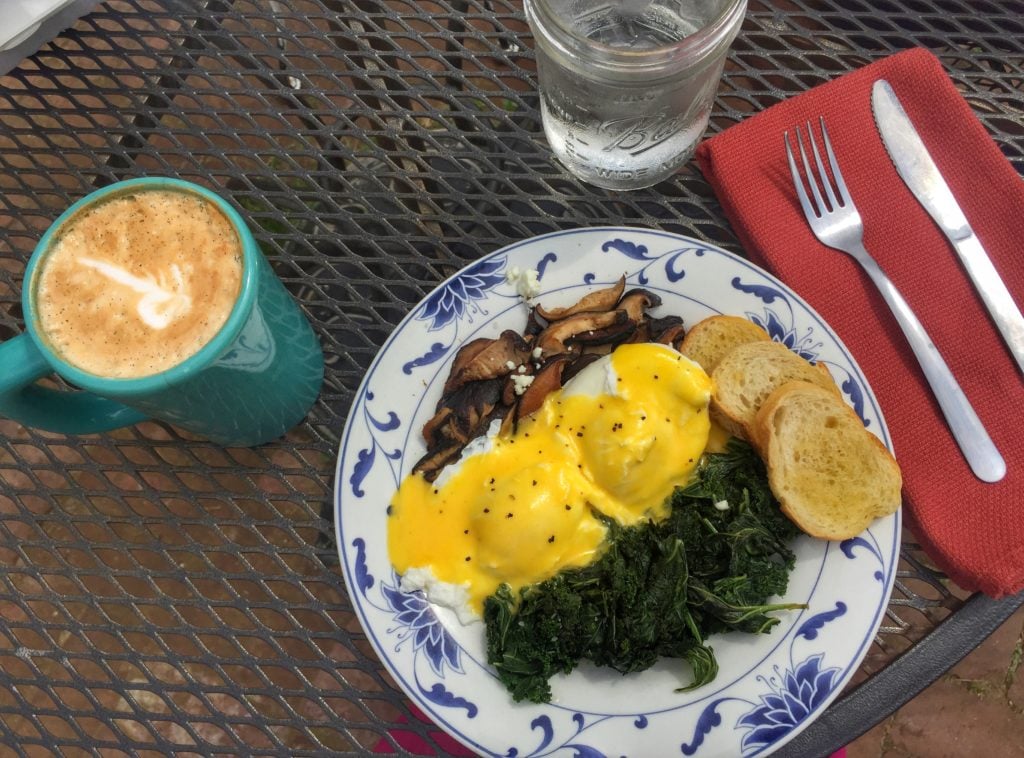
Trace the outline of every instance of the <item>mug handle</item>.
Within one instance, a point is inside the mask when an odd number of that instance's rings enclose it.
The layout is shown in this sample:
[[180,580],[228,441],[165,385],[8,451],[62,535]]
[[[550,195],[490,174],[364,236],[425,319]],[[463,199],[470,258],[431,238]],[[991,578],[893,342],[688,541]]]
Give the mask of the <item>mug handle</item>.
[[52,373],[52,369],[28,335],[21,334],[0,344],[0,367],[4,368],[0,376],[0,416],[12,419],[29,427],[65,434],[85,434],[102,432],[137,423],[149,418],[136,410],[116,402],[85,391],[60,391],[33,385],[37,379]]

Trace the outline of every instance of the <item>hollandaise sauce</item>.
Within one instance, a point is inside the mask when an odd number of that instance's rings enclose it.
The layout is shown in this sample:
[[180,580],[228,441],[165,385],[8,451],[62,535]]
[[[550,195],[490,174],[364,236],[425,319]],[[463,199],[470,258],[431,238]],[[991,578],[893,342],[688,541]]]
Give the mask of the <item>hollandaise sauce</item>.
[[505,582],[514,590],[547,579],[563,569],[589,564],[600,554],[607,531],[595,511],[626,525],[665,518],[672,489],[689,481],[708,443],[711,424],[707,415],[712,382],[698,365],[664,344],[624,344],[580,372],[561,390],[551,393],[536,413],[520,422],[513,436],[498,436],[475,446],[431,483],[417,473],[405,478],[391,504],[388,539],[390,558],[397,572],[429,568],[438,581],[467,587],[469,606],[479,615],[485,599]]

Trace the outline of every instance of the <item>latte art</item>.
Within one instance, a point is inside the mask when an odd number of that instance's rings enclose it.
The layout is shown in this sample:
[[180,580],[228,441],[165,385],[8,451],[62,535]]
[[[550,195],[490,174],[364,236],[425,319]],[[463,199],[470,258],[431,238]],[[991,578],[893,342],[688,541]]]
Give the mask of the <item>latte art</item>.
[[113,378],[134,378],[155,374],[181,363],[206,345],[226,322],[240,291],[242,272],[242,246],[233,225],[214,204],[195,194],[171,190],[145,189],[99,203],[70,219],[60,231],[43,262],[35,287],[40,330],[51,348],[66,361],[91,374]]
[[166,328],[175,318],[187,312],[191,306],[191,297],[184,292],[186,286],[180,267],[176,264],[172,264],[173,286],[169,288],[162,276],[158,282],[150,278],[142,279],[134,276],[124,269],[106,262],[83,257],[79,261],[84,265],[94,268],[113,281],[127,286],[142,295],[136,306],[139,317],[150,327],[158,330]]

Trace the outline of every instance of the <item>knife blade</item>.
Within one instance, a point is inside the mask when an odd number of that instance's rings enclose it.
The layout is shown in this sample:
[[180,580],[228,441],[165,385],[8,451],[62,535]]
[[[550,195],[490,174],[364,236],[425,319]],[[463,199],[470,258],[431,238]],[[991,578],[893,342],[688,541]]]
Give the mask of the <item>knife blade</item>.
[[1008,346],[1020,369],[1024,373],[1024,318],[967,219],[889,83],[881,79],[874,82],[871,100],[874,119],[882,140],[899,176],[949,240]]

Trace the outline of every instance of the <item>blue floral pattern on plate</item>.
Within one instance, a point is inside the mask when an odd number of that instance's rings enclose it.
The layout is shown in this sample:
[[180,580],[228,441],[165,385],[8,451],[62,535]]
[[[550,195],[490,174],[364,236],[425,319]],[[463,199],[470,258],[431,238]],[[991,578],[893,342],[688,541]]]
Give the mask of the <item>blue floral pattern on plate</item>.
[[495,287],[505,281],[505,276],[502,272],[505,262],[502,258],[485,258],[467,268],[438,288],[428,296],[417,318],[429,322],[431,331],[439,330],[447,325],[464,317],[471,317],[480,308],[480,304]]
[[741,747],[745,752],[770,746],[803,722],[821,705],[825,702],[833,691],[836,678],[841,673],[839,668],[822,668],[822,653],[809,657],[793,669],[780,672],[777,677],[765,681],[768,692],[760,696],[760,704],[739,719],[738,726],[747,730],[741,742]]
[[545,305],[562,305],[625,275],[628,287],[646,287],[663,297],[660,314],[680,314],[688,325],[716,312],[742,315],[765,328],[772,337],[809,360],[825,364],[868,429],[890,443],[878,406],[856,363],[822,319],[782,283],[746,261],[709,244],[674,234],[627,228],[597,228],[562,232],[531,239],[487,255],[437,287],[397,328],[372,365],[349,414],[337,463],[335,510],[339,555],[356,611],[372,644],[398,683],[438,724],[480,754],[511,756],[669,754],[709,756],[763,755],[790,740],[823,710],[853,674],[880,622],[893,582],[900,527],[900,514],[878,521],[862,535],[837,545],[801,537],[795,547],[799,559],[785,599],[807,603],[807,609],[787,615],[769,636],[724,635],[710,639],[723,665],[715,682],[691,693],[674,692],[687,673],[680,662],[663,661],[647,672],[626,677],[584,665],[572,675],[553,680],[554,701],[549,705],[513,704],[487,665],[481,624],[462,626],[449,611],[432,606],[420,592],[404,593],[387,557],[387,505],[400,481],[424,450],[418,431],[429,416],[458,346],[469,340],[524,327],[528,307],[504,276],[513,266],[539,271]]

